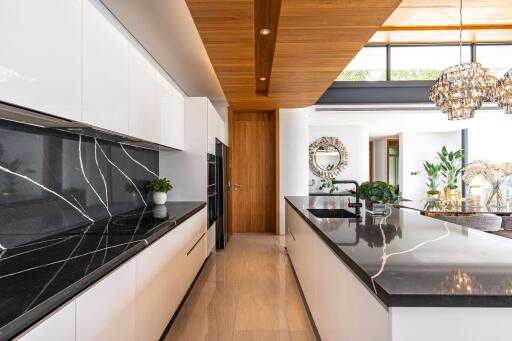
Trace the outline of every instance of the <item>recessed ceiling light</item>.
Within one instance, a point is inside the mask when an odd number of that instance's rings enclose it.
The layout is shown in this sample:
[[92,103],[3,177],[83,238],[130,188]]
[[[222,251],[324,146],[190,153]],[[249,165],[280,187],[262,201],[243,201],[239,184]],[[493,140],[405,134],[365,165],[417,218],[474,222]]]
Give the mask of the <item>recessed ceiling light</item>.
[[271,32],[272,31],[268,28],[261,28],[259,32],[260,34],[265,36],[270,34]]
[[268,78],[264,77],[260,77],[259,79],[260,81],[264,81]]

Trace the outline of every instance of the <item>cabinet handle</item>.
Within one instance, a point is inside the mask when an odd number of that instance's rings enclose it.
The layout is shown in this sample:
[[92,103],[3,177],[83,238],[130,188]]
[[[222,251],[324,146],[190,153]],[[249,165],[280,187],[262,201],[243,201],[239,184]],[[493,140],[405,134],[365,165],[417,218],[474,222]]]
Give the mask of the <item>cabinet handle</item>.
[[291,233],[291,229],[288,230],[289,233],[292,237],[295,242],[296,240],[292,232]]
[[194,249],[201,240],[202,240],[206,233],[203,233],[201,236],[192,247],[187,253],[187,256],[189,256],[189,255]]

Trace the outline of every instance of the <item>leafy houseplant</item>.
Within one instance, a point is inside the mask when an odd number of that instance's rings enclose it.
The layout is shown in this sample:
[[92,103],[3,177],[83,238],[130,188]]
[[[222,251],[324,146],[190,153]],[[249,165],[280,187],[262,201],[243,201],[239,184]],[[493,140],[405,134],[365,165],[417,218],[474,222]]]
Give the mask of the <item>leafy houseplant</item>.
[[446,185],[445,189],[445,193],[446,197],[452,197],[457,195],[457,187],[458,177],[462,169],[462,160],[464,156],[464,151],[460,150],[448,152],[446,146],[443,146],[442,151],[437,153],[440,161],[441,161],[441,173],[445,179]]
[[371,182],[363,182],[359,188],[360,198],[364,199],[367,210],[373,213],[382,213],[385,211],[387,203],[393,203],[398,201],[400,197],[395,194],[395,188],[391,185],[387,183],[381,181],[377,181]]
[[[320,180],[321,184],[319,187],[319,190],[324,190],[324,189],[328,190],[331,195],[333,192],[338,191],[338,187],[335,184],[335,178],[333,177],[326,177]],[[335,166],[334,164],[329,164],[324,168],[328,171],[333,170]]]
[[160,205],[164,204],[167,200],[167,192],[169,192],[173,187],[170,182],[167,178],[163,178],[161,179],[153,180],[146,185],[146,187],[149,191],[153,192],[153,200],[155,204]]
[[328,189],[330,194],[331,194],[336,191],[338,191],[338,187],[334,184],[335,178],[330,177],[326,177],[326,178],[321,179],[321,184],[319,188],[321,190]]
[[428,181],[426,184],[428,188],[427,195],[430,197],[434,198],[438,197],[440,193],[437,189],[438,184],[440,176],[441,176],[442,166],[441,164],[436,164],[425,161],[423,165],[425,170],[427,173],[428,177]]

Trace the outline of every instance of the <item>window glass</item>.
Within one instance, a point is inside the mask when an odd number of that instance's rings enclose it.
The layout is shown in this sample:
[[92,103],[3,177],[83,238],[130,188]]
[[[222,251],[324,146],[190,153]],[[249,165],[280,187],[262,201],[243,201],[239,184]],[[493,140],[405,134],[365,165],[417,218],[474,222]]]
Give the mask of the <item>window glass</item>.
[[500,78],[504,75],[504,73],[512,68],[512,45],[477,45],[476,60],[481,63],[484,67],[488,68],[494,75]]
[[[444,69],[459,63],[459,45],[452,45],[448,46],[391,46],[391,80],[434,80],[438,78]],[[462,55],[462,62],[469,62],[471,59],[471,53],[470,46],[463,46]]]
[[348,65],[335,81],[369,81],[386,80],[386,47],[364,47]]

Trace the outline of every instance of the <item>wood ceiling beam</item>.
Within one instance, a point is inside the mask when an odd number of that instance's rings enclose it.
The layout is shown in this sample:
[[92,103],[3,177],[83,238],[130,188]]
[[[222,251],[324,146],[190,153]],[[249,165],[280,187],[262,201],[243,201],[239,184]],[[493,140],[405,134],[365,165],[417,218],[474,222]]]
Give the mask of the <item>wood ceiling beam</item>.
[[257,95],[267,97],[268,95],[273,61],[275,49],[281,5],[281,0],[254,0],[254,28],[255,50],[255,77],[256,91]]

